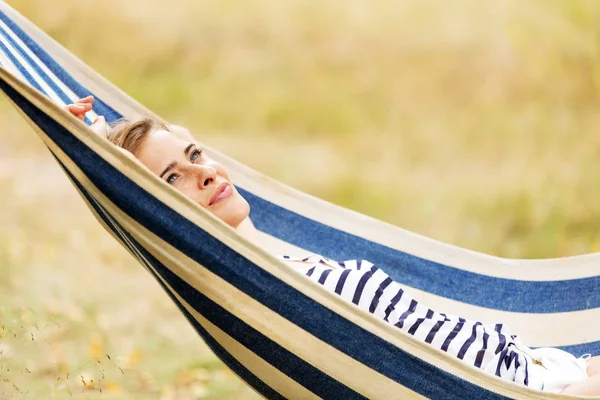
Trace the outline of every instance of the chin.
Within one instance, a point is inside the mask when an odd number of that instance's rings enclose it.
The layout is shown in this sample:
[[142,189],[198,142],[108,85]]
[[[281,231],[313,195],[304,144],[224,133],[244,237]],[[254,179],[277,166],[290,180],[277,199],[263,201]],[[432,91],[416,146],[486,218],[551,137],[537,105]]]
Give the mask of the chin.
[[229,199],[226,200],[228,204],[223,204],[223,208],[215,212],[215,215],[221,219],[226,223],[235,229],[249,216],[250,207],[247,201],[240,195],[237,193]]

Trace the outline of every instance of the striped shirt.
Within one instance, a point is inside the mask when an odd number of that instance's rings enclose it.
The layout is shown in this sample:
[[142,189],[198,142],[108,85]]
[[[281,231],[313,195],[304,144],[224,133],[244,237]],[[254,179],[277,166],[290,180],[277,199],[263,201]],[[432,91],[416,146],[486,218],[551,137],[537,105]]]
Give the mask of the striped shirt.
[[530,365],[534,362],[516,336],[511,334],[502,324],[487,324],[441,312],[437,312],[418,302],[403,290],[401,286],[375,265],[365,260],[353,260],[337,262],[318,255],[312,255],[305,258],[296,258],[288,256],[281,256],[285,262],[301,263],[297,270],[324,287],[388,323],[415,337],[476,367],[499,377],[537,389],[543,388],[543,383],[530,373]]

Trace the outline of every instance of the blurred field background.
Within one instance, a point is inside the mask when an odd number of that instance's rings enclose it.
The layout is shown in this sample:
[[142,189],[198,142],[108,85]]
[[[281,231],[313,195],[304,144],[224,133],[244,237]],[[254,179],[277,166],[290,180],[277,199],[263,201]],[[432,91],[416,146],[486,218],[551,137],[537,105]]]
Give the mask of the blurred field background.
[[[363,0],[204,0],[143,1],[139,0],[14,0],[10,4],[119,87],[170,121],[186,125],[203,141],[258,170],[306,192],[431,237],[479,251],[512,258],[561,257],[600,250],[600,2],[595,0],[399,1]],[[30,127],[4,99],[0,105],[0,320],[0,398],[47,399],[253,399],[258,397],[215,359],[160,288],[140,266],[102,229]]]

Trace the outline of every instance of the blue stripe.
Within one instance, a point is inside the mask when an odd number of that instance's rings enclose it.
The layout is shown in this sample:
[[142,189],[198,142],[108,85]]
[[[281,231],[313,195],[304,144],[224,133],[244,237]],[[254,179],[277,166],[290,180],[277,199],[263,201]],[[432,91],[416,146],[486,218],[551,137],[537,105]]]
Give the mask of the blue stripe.
[[[239,189],[251,206],[251,217],[256,227],[262,231],[300,247],[333,259],[365,259],[373,263],[387,273],[396,281],[421,290],[454,300],[487,308],[516,312],[531,313],[553,313],[585,310],[600,307],[600,276],[586,278],[555,281],[526,281],[493,277],[462,270],[407,254],[325,225],[271,203],[247,191]],[[573,296],[572,293],[585,293],[585,295]]]
[[[358,305],[361,298],[365,286],[368,281],[373,275],[373,274],[377,269],[373,266],[370,271],[366,272],[361,278],[358,283],[353,296],[352,302]],[[375,301],[376,305],[375,297],[380,297],[378,296],[374,296],[371,302],[371,307],[368,309],[371,309]],[[360,268],[361,264],[358,264],[357,268]]]
[[93,95],[95,99],[93,106],[93,110],[99,115],[103,115],[108,123],[121,119],[121,115],[84,87],[72,78],[72,76],[65,70],[51,57],[15,23],[4,13],[0,11],[0,18],[15,35],[29,48],[50,71],[74,93],[81,98]]
[[336,294],[340,295],[342,291],[346,280],[348,275],[351,271],[352,270],[348,269],[342,272],[340,278],[337,283],[336,285],[335,292]]
[[4,43],[0,42],[0,49],[10,60],[15,67],[23,76],[28,82],[31,85],[44,94],[47,95],[45,91],[42,88],[37,81],[27,70],[7,47]]
[[440,313],[444,318],[443,320],[439,320],[432,328],[428,334],[425,340],[425,342],[431,344],[435,336],[442,326],[446,321],[450,321],[445,314],[441,313]]
[[460,359],[463,359],[466,353],[470,347],[471,345],[475,340],[477,336],[477,327],[483,325],[479,322],[476,322],[473,326],[471,335],[463,345],[456,356]]
[[328,277],[332,270],[331,269],[327,269],[322,272],[320,278],[319,276],[318,283],[320,284],[324,284],[327,278]]
[[501,367],[505,358],[506,357],[508,352],[508,348],[503,350],[502,351],[499,357],[496,370],[495,373],[496,376],[501,377]]
[[369,308],[369,312],[374,313],[379,303],[379,300],[384,291],[392,282],[391,278],[387,277],[386,278],[382,283],[381,283],[377,289],[374,297]]
[[[434,398],[461,399],[466,397],[495,399],[503,397],[465,381],[417,358],[354,324],[297,291],[242,257],[156,199],[122,174],[83,144],[60,125],[31,104],[2,80],[0,87],[79,167],[99,190],[122,210],[152,232],[240,290],[303,329],[376,371],[427,397]],[[237,322],[219,314],[217,319],[223,318],[223,329],[230,335],[236,334]],[[309,388],[311,376],[293,378],[303,385]],[[249,349],[258,354],[263,343],[249,342]],[[281,354],[269,354],[266,358],[273,364]],[[327,388],[337,386],[332,381]],[[448,387],[453,387],[453,393],[448,393]]]
[[402,297],[404,292],[403,289],[399,289],[397,293],[390,301],[385,311],[383,320],[388,321],[390,315]]
[[[514,312],[541,313],[551,313],[577,311],[600,307],[600,277],[596,277],[558,281],[523,281],[492,277],[461,270],[423,259],[389,248],[326,226],[270,203],[244,190],[240,190],[252,206],[252,218],[258,229],[291,243],[334,259],[346,259],[359,258],[366,259],[380,266],[396,281],[436,295],[483,307]],[[5,14],[0,12],[0,18],[36,55],[47,67],[79,97],[83,97],[93,94],[79,84]],[[111,122],[121,117],[118,113],[96,97],[93,110]],[[569,296],[575,292],[586,293],[586,296]],[[39,85],[35,87],[41,91]],[[310,236],[304,233],[311,232]]]
[[494,354],[498,354],[504,347],[506,343],[506,338],[501,332],[503,325],[501,324],[496,324],[495,326],[495,330],[498,334],[499,338],[499,342]]
[[58,96],[61,100],[67,104],[70,104],[70,99],[56,84],[44,71],[29,55],[1,26],[0,28],[0,32],[9,42],[12,46],[19,54],[29,65],[32,69],[33,68],[38,75]]
[[462,328],[465,322],[464,318],[459,318],[459,322],[457,323],[453,329],[449,334],[441,347],[441,350],[446,351],[448,350],[449,346],[454,338],[456,337]]
[[[128,247],[135,253],[143,254],[144,258],[138,257],[138,259],[157,280],[162,287],[195,327],[202,328],[197,330],[204,339],[205,335],[212,339],[213,344],[218,344],[212,337],[185,308],[181,302],[175,297],[154,271],[153,268],[157,270],[162,278],[189,304],[198,312],[214,324],[224,331],[228,328],[238,334],[232,337],[248,348],[255,343],[260,343],[258,356],[266,360],[272,361],[276,352],[284,353],[283,362],[278,364],[271,362],[271,364],[290,377],[301,376],[309,379],[311,383],[309,390],[315,390],[315,393],[324,396],[332,396],[331,389],[335,396],[352,399],[359,399],[364,398],[357,393],[341,384],[336,385],[331,382],[319,382],[332,379],[319,370],[288,352],[276,343],[252,328],[187,284],[144,249],[132,236],[126,233],[123,235],[118,232],[126,232],[114,219],[103,217],[103,219],[121,239],[122,243]],[[284,398],[244,367],[222,347],[222,351],[230,361],[235,361],[237,367],[241,367],[243,373],[251,374],[255,382],[248,382],[252,384],[257,383],[263,395],[270,391],[268,398]],[[110,214],[100,206],[91,204],[100,215],[110,216]],[[78,188],[83,192],[90,203],[95,201],[77,181]],[[130,247],[123,238],[124,235],[135,247]],[[323,391],[323,387],[331,387],[330,393]],[[75,178],[69,173],[72,180],[76,182]],[[145,260],[149,260],[150,265],[146,265]],[[236,322],[231,323],[227,318]],[[236,325],[233,330],[231,325]]]
[[[525,363],[525,374],[524,383],[527,387],[529,385],[528,378],[528,362],[526,357],[524,357]],[[542,388],[543,390],[543,385]]]
[[414,335],[420,326],[424,321],[426,319],[431,319],[433,315],[434,314],[432,310],[428,310],[426,316],[421,318],[418,318],[416,322],[409,328],[408,333],[412,335]]
[[484,356],[486,352],[487,348],[488,341],[489,335],[488,333],[484,331],[482,339],[482,346],[478,352],[476,358],[474,365],[479,368],[480,368],[483,361]]
[[412,299],[408,309],[400,316],[399,321],[394,325],[400,328],[403,328],[404,323],[408,316],[414,313],[418,304],[415,299]]
[[165,285],[149,265],[147,265],[143,258],[139,256],[142,252],[147,254],[141,245],[119,225],[102,206],[97,203],[97,202],[59,160],[54,157],[73,183],[80,191],[91,207],[95,210],[98,215],[111,229],[117,236],[122,245],[126,247],[134,254],[138,260],[154,277],[167,294],[185,316],[212,351],[230,368],[242,379],[253,387],[261,394],[269,399],[283,400],[285,398],[265,383],[245,367],[214,339],[202,326],[187,310],[184,306]]

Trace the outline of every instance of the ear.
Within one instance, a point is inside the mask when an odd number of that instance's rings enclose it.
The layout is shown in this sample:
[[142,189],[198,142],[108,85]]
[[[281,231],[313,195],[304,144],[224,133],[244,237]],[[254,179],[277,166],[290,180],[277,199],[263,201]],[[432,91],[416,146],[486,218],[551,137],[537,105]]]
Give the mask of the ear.
[[192,136],[190,131],[186,128],[182,126],[173,124],[170,124],[169,127],[171,131],[171,132],[184,139],[188,139],[189,140],[194,141],[194,137]]

